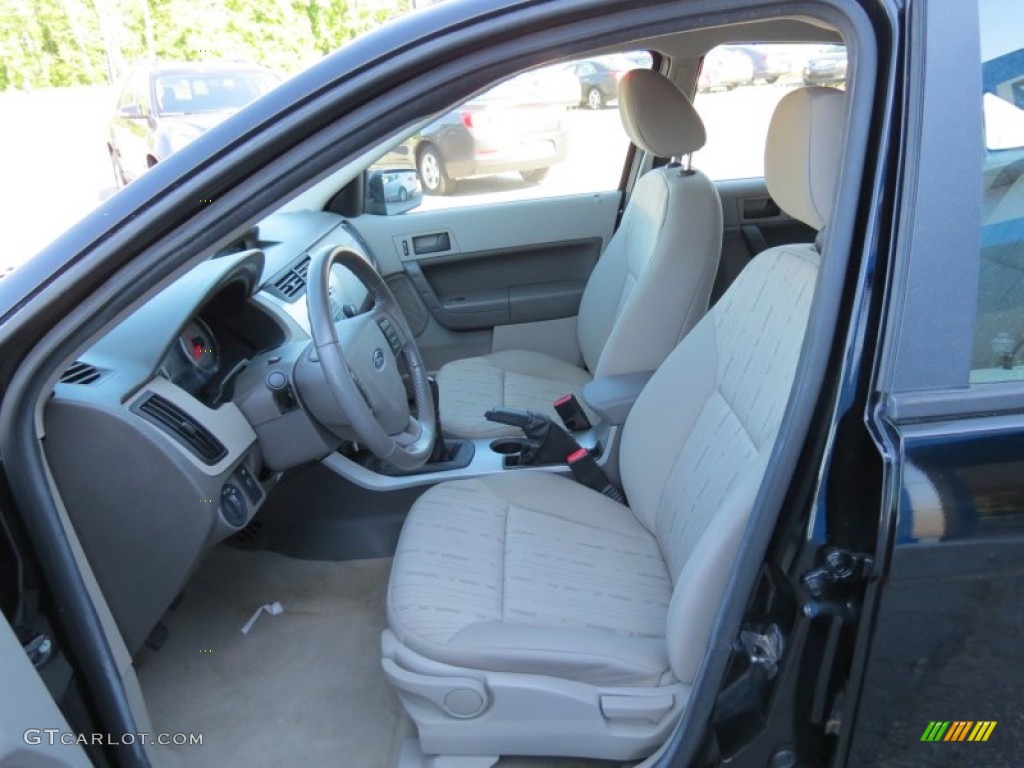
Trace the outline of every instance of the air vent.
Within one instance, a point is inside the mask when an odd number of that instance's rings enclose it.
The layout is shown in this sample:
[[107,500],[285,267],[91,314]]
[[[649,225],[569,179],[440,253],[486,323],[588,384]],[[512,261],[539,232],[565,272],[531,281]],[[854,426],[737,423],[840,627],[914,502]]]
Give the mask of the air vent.
[[133,406],[133,410],[183,443],[192,453],[208,465],[215,464],[227,455],[227,449],[207,430],[199,424],[189,415],[172,403],[161,396],[153,394]]
[[97,382],[102,378],[103,372],[99,369],[87,363],[80,361],[76,361],[66,370],[60,378],[59,382],[66,384],[91,385]]
[[308,270],[310,265],[310,258],[307,254],[302,259],[276,278],[273,283],[274,290],[281,298],[289,302],[295,302],[304,292],[306,287]]

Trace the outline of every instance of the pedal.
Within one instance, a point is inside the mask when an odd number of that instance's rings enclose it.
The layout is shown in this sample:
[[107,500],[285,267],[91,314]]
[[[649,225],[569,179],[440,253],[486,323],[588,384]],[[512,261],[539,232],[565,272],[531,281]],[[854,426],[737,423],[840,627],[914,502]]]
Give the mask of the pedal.
[[236,533],[227,540],[228,544],[234,547],[242,549],[257,550],[267,549],[268,547],[262,521],[258,519],[254,519],[244,528]]
[[159,651],[169,637],[169,631],[166,625],[162,622],[158,622],[145,640],[145,645],[154,651]]

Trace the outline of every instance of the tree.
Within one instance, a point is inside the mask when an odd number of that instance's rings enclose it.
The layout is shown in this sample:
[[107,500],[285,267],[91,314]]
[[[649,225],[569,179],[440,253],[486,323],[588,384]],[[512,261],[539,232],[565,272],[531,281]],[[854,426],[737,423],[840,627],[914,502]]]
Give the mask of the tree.
[[215,3],[204,0],[0,0],[0,90],[103,83],[120,76],[134,60],[156,58],[168,60],[241,59],[267,65],[285,75],[297,71],[410,7],[410,0],[227,0]]

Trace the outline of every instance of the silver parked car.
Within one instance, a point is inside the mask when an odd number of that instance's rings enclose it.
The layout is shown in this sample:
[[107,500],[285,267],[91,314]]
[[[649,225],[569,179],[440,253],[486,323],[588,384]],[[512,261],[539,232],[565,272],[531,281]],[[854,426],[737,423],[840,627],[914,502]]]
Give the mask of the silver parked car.
[[281,81],[272,71],[256,65],[237,63],[177,63],[139,66],[125,78],[108,129],[107,147],[118,186],[129,182],[242,107],[274,88]]

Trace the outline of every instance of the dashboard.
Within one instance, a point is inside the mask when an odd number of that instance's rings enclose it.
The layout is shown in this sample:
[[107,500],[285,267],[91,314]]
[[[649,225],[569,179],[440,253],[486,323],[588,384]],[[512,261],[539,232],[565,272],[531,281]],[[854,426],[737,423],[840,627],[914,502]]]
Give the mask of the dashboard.
[[249,293],[241,283],[232,283],[214,296],[189,319],[165,352],[157,371],[160,375],[208,407],[215,408],[230,400],[233,394],[233,385],[239,373],[259,354],[283,344],[288,337],[287,330],[281,326],[281,319],[268,314],[269,310],[251,303]]
[[208,404],[219,402],[219,397],[211,398],[205,391],[206,385],[216,378],[222,378],[221,355],[219,343],[207,323],[198,316],[188,323],[160,366],[160,373],[194,397]]
[[[346,246],[374,259],[349,222],[331,213],[293,212],[274,215],[157,293],[84,352],[61,376],[44,411],[44,446],[55,483],[130,651],[137,651],[210,547],[246,528],[285,468],[318,459],[335,449],[339,441],[311,420],[287,382],[298,357],[309,354],[310,338],[305,293],[310,255],[325,246]],[[330,278],[330,305],[336,320],[368,309],[367,291],[355,277],[338,266]],[[269,382],[282,380],[286,386],[274,389]]]

